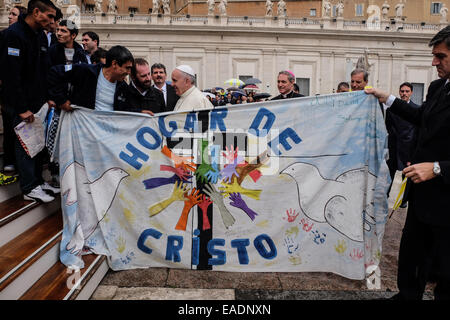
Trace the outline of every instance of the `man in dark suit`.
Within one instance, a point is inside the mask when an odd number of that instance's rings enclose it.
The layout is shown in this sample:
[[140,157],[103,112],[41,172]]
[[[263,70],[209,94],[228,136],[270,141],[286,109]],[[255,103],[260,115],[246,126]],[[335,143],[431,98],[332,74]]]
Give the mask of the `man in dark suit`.
[[417,145],[411,159],[411,165],[402,170],[411,185],[407,198],[409,202],[407,216],[400,245],[397,283],[400,292],[394,298],[401,300],[418,300],[422,298],[426,283],[430,278],[431,270],[436,281],[434,292],[435,299],[450,300],[450,191],[450,88],[448,83],[450,78],[450,25],[435,35],[428,45],[432,48],[433,59],[431,64],[436,67],[440,79],[432,82],[429,86],[425,102],[418,108],[411,107],[407,102],[376,89],[370,88],[365,91],[376,96],[381,103],[385,103],[391,112],[414,124],[418,127]]
[[289,71],[281,71],[278,75],[277,82],[277,86],[280,93],[281,94],[271,99],[272,100],[286,99],[299,97],[303,97],[304,95],[294,92],[295,76]]
[[[412,154],[414,150],[417,136],[416,126],[390,111],[392,110],[387,109],[386,114],[386,126],[388,133],[388,139],[389,159],[386,161],[389,168],[391,179],[393,180],[397,170],[401,171],[406,167],[411,160]],[[420,107],[410,100],[410,98],[413,92],[413,87],[411,83],[405,82],[400,85],[399,90],[400,98],[408,103],[412,108],[418,108]],[[406,208],[406,202],[403,202],[402,206]]]
[[163,64],[159,63],[154,63],[151,68],[152,79],[154,83],[154,87],[160,90],[163,94],[165,102],[165,107],[164,112],[173,111],[174,108],[179,98],[179,96],[175,93],[175,89],[170,85],[166,83],[167,73],[166,68]]

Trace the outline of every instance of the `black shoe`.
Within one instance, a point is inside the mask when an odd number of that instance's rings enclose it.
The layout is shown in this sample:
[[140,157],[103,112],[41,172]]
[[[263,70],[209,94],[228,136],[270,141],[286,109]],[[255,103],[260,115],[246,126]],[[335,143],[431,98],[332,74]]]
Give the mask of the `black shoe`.
[[406,208],[408,204],[406,201],[404,204],[403,202],[400,206],[400,208]]
[[388,300],[404,300],[404,298],[400,295],[402,294],[398,293],[394,295],[389,298],[385,299]]

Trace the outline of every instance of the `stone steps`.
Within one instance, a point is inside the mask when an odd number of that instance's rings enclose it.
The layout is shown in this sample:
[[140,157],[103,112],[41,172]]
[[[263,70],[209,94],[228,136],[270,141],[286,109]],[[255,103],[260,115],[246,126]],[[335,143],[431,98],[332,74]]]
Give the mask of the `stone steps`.
[[[90,255],[82,256],[86,267],[77,272],[67,268],[58,260],[63,228],[63,222],[61,208],[61,200],[59,196],[49,203],[44,203],[23,200],[23,196],[19,187],[19,182],[0,187],[0,300],[46,300],[89,299],[106,273],[109,269],[105,256]],[[48,175],[48,171],[44,176]]]

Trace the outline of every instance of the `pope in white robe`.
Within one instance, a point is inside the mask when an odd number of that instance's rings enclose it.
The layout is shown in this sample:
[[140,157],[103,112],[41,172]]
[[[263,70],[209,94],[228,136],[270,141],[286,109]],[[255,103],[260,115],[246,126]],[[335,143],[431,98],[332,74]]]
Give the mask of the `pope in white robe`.
[[212,109],[213,105],[199,89],[194,85],[195,81],[195,72],[190,66],[186,65],[181,65],[176,67],[172,73],[172,85],[177,93],[180,97],[175,106],[174,111],[195,111],[205,109]]

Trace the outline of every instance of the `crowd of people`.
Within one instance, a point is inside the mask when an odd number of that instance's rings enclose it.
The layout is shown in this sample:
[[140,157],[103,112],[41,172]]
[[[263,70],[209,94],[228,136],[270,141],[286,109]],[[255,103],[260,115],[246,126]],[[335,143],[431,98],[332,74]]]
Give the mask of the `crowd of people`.
[[[229,90],[214,88],[202,92],[196,86],[196,72],[188,65],[179,65],[171,73],[169,82],[166,67],[160,63],[151,64],[143,58],[135,58],[127,48],[116,44],[108,50],[101,49],[99,36],[93,31],[83,32],[81,46],[76,40],[79,30],[73,21],[62,19],[62,12],[49,0],[29,0],[27,8],[16,6],[9,13],[9,27],[1,32],[0,52],[1,100],[4,134],[4,173],[17,171],[24,199],[51,202],[59,191],[58,166],[50,160],[47,148],[32,158],[26,153],[14,131],[14,127],[22,121],[30,123],[35,121],[35,115],[45,103],[58,114],[61,110],[73,112],[72,104],[98,110],[139,112],[151,115],[171,111],[191,111],[230,105],[301,97],[293,72],[286,70],[280,71],[277,77],[278,95],[271,98],[269,94],[256,92],[254,87],[245,87]],[[410,101],[414,86],[407,82],[400,85],[398,99],[368,85],[368,72],[363,69],[355,69],[351,74],[351,83],[339,82],[336,93],[363,90],[379,99],[389,135],[389,155],[388,164],[392,179],[398,170],[409,180],[403,206],[409,201],[407,219],[401,242],[398,281],[400,292],[396,297],[400,299],[421,299],[425,284],[432,276],[437,283],[435,298],[450,299],[450,262],[449,239],[446,235],[450,228],[450,216],[447,205],[450,193],[450,164],[449,147],[450,100],[447,87],[450,77],[450,26],[438,33],[429,44],[433,49],[433,66],[437,67],[440,79],[431,83],[425,104],[419,106]],[[42,177],[43,165],[47,162],[54,179],[48,183]],[[0,184],[13,183],[17,177],[0,174]]]
[[245,83],[238,88],[228,88],[227,90],[217,87],[207,90],[205,90],[207,98],[211,101],[214,106],[221,106],[239,104],[243,104],[255,102],[260,102],[270,100],[276,100],[290,98],[302,97],[305,96],[298,91],[300,91],[299,87],[295,82],[295,76],[293,72],[288,70],[284,70],[279,72],[277,80],[277,88],[280,94],[272,98],[271,97],[270,93],[258,92],[260,90],[257,85],[253,84],[246,85]]

